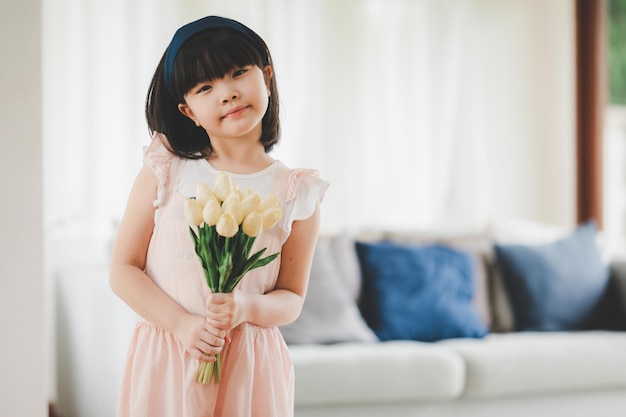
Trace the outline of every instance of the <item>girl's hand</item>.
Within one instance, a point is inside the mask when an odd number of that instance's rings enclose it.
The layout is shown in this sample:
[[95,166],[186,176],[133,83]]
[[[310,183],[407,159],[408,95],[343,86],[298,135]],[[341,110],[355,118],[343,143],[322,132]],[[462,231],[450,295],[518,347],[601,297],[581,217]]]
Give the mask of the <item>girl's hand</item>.
[[207,321],[210,326],[225,331],[229,331],[245,321],[245,314],[244,303],[241,294],[236,290],[231,293],[221,293],[209,294],[207,297]]
[[226,332],[209,325],[205,317],[191,314],[185,314],[177,327],[175,335],[181,342],[188,353],[194,358],[202,361],[211,362],[215,360],[214,354],[220,353],[224,345],[226,336]]

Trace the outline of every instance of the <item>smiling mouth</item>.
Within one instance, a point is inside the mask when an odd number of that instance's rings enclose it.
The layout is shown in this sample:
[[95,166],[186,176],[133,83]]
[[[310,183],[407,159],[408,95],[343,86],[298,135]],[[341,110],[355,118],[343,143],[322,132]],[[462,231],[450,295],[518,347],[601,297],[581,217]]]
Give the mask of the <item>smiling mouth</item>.
[[248,108],[247,106],[242,106],[234,108],[226,113],[222,118],[223,119],[227,118],[236,117],[244,113]]

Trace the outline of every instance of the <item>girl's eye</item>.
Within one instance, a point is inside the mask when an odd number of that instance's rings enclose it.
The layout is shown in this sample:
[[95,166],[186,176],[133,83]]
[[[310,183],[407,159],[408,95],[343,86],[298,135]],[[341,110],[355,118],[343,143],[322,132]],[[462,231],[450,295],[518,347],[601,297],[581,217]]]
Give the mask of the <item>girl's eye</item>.
[[208,91],[212,88],[211,86],[207,84],[208,85],[203,85],[198,88],[197,93],[199,93],[203,92]]
[[248,70],[245,68],[241,68],[243,69],[238,69],[233,72],[233,77],[237,77],[243,75]]

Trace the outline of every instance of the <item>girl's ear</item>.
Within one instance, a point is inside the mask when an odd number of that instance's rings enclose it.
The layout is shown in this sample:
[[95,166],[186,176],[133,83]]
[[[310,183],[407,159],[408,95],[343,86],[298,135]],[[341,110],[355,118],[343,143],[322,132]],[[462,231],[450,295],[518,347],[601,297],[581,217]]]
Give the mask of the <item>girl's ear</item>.
[[263,72],[265,84],[268,90],[268,95],[270,92],[270,83],[273,76],[273,71],[272,66],[268,65],[263,68]]
[[196,126],[200,127],[200,121],[196,120],[195,116],[192,111],[187,104],[183,103],[179,103],[178,105],[178,109],[182,114],[190,119],[194,122]]
[[178,110],[185,116],[193,120],[193,113],[187,104],[181,103],[179,103],[178,106]]

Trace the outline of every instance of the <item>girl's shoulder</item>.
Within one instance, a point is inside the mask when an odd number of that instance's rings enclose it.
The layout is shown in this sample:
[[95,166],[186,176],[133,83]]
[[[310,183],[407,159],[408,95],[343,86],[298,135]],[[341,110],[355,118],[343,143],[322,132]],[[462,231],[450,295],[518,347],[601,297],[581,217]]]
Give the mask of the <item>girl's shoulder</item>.
[[176,157],[170,150],[167,138],[164,134],[155,131],[152,136],[149,146],[144,147],[144,159],[166,158],[171,159]]
[[285,178],[287,187],[286,202],[296,197],[300,190],[316,188],[325,190],[329,184],[321,178],[318,170],[309,168],[290,168],[281,162],[279,160],[279,170],[283,171],[282,177]]
[[285,180],[286,191],[285,194],[285,203],[293,202],[294,210],[294,216],[293,220],[299,220],[307,218],[312,214],[315,208],[322,200],[329,183],[321,178],[318,170],[307,168],[290,168],[279,161],[279,170],[282,171],[281,177]]
[[168,172],[173,160],[180,158],[173,153],[170,149],[167,138],[164,134],[155,131],[152,136],[152,140],[148,146],[144,147],[143,158],[145,164],[148,165],[159,179],[163,179],[163,177]]
[[182,159],[171,152],[165,135],[159,132],[155,132],[149,145],[144,148],[143,158],[144,164],[150,168],[159,182],[159,202],[162,199],[164,190],[171,188],[176,181],[171,181],[172,177],[179,175],[180,169],[184,165]]

